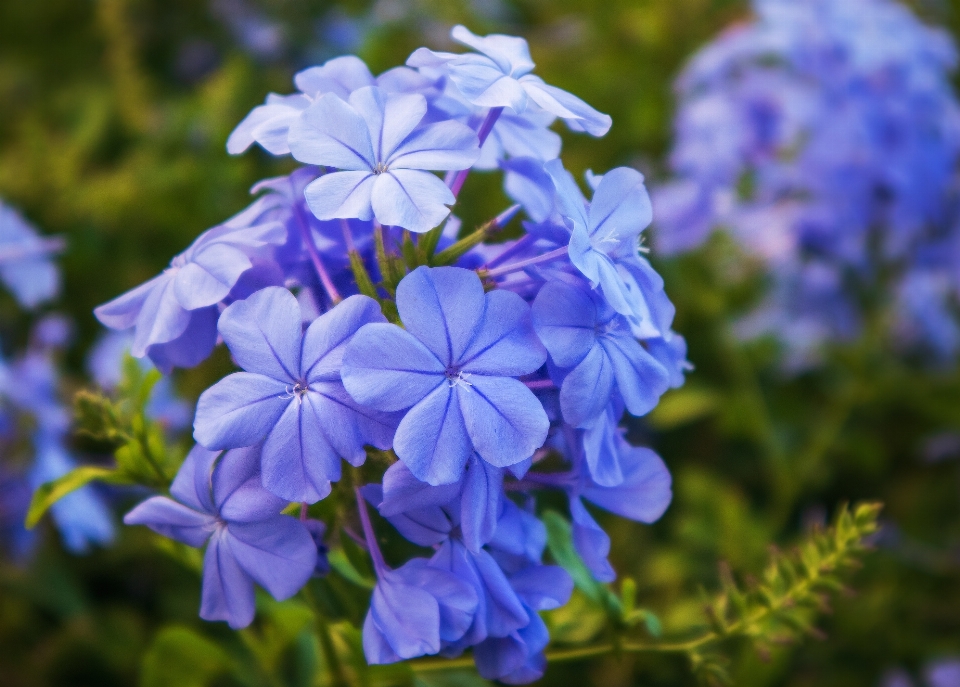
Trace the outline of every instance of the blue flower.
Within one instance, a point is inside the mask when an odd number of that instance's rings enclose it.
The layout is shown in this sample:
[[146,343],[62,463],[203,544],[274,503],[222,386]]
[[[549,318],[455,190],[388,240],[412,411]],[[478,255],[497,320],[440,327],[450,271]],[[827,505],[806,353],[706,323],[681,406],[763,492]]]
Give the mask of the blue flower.
[[573,523],[572,533],[574,545],[587,566],[600,582],[612,582],[617,576],[607,559],[610,549],[610,539],[583,504],[582,498],[624,518],[649,524],[659,519],[665,511],[672,499],[671,476],[662,460],[651,449],[631,446],[619,434],[615,440],[618,462],[622,467],[623,480],[615,486],[602,486],[583,476],[568,488],[569,505]]
[[[471,551],[476,552],[493,538],[504,503],[503,486],[504,470],[493,466],[475,455],[468,461],[462,480],[451,484],[432,486],[417,479],[402,462],[395,463],[384,474],[382,487],[375,499],[380,514],[388,519],[409,540],[424,546],[437,544],[449,535],[448,522],[452,519],[458,523],[463,541]],[[437,507],[444,507],[451,515],[438,513]]]
[[456,54],[435,52],[421,47],[407,59],[407,65],[413,67],[444,68],[455,85],[472,104],[488,108],[509,107],[519,115],[527,109],[529,100],[547,112],[565,120],[571,128],[597,136],[604,136],[613,122],[610,117],[597,111],[572,94],[550,85],[531,73],[535,65],[530,56],[527,42],[521,38],[496,34],[483,37],[474,35],[462,25],[456,25],[451,32],[451,37],[458,42],[472,48],[480,53]]
[[622,263],[636,262],[640,234],[649,224],[652,218],[652,208],[642,174],[630,168],[622,167],[607,172],[600,181],[591,202],[587,203],[570,173],[565,170],[559,160],[554,160],[543,165],[556,186],[558,210],[567,222],[571,232],[569,247],[570,260],[595,288],[600,287],[606,299],[616,311],[623,315],[639,320],[644,318],[645,303],[638,286],[632,283],[630,273]]
[[360,404],[386,412],[408,409],[399,425],[393,447],[397,455],[418,479],[436,485],[458,481],[469,458],[475,453],[496,467],[506,467],[523,461],[544,443],[550,422],[532,391],[515,378],[536,371],[547,357],[530,324],[529,306],[517,295],[500,289],[486,294],[476,273],[460,268],[419,268],[405,277],[397,287],[396,302],[405,330],[391,324],[369,324],[360,329],[346,350],[342,375],[347,392]]
[[[72,492],[55,503],[51,509],[52,516],[66,548],[74,553],[87,553],[92,544],[107,545],[113,541],[115,533],[110,511],[92,486],[88,485]],[[63,444],[63,438],[54,432],[40,430],[35,435],[33,441],[35,452],[34,463],[28,475],[29,484],[34,490],[44,483],[57,479],[76,467],[76,463],[68,454]]]
[[118,330],[135,329],[131,353],[136,357],[148,356],[161,371],[168,372],[175,366],[192,367],[208,357],[216,342],[217,304],[228,297],[242,276],[254,267],[254,261],[286,240],[286,229],[281,223],[270,221],[256,224],[263,205],[256,201],[250,208],[232,219],[203,233],[188,249],[173,259],[169,268],[158,276],[95,310],[96,317],[107,327]]
[[467,170],[479,156],[478,140],[474,132],[459,122],[447,121],[420,126],[427,111],[427,101],[421,94],[392,94],[378,87],[365,87],[351,93],[348,102],[332,94],[323,95],[305,111],[290,129],[289,142],[294,157],[303,162],[331,167],[340,170],[320,177],[306,188],[305,195],[312,212],[320,219],[348,218],[377,219],[381,224],[399,226],[415,232],[424,232],[438,225],[449,213],[447,206],[456,202],[453,193],[437,176],[425,170]]
[[355,56],[343,56],[332,59],[320,66],[312,67],[297,73],[294,78],[294,82],[300,93],[284,96],[271,93],[264,104],[254,108],[234,130],[227,141],[227,152],[236,155],[244,152],[255,142],[274,155],[285,155],[291,153],[287,139],[289,128],[306,108],[319,96],[326,93],[332,93],[346,100],[353,90],[376,83],[364,62]]
[[957,51],[946,31],[925,25],[902,4],[891,0],[812,0],[794,5],[773,0],[754,0],[755,18],[721,34],[692,58],[677,81],[678,105],[670,164],[676,177],[654,191],[658,248],[679,253],[701,245],[713,230],[724,229],[750,255],[758,258],[772,277],[773,293],[738,329],[742,337],[773,334],[788,347],[787,367],[798,367],[815,361],[821,344],[855,337],[862,329],[857,294],[884,292],[893,312],[883,319],[894,323],[893,339],[902,346],[922,344],[942,355],[955,346],[955,323],[945,299],[953,298],[957,287],[931,289],[939,278],[923,257],[935,252],[943,237],[956,235],[955,181],[960,152],[960,107],[950,77],[957,64]]
[[340,480],[341,457],[357,467],[365,461],[365,443],[385,449],[391,445],[395,423],[394,416],[357,405],[345,391],[340,378],[340,367],[345,347],[358,328],[366,324],[386,322],[377,303],[366,296],[354,295],[314,321],[302,335],[300,307],[291,292],[279,287],[269,287],[229,306],[220,317],[218,329],[238,364],[246,371],[228,376],[200,395],[193,433],[199,444],[211,449],[237,448],[264,442],[262,451],[264,487],[291,501],[315,502],[329,494],[331,481]]
[[[453,573],[431,565],[426,559],[415,558],[396,569],[390,569],[384,562],[363,500],[358,491],[358,503],[365,536],[378,580],[363,627],[363,646],[368,662],[372,664],[390,663],[417,656],[438,654],[443,644],[460,640],[471,626],[478,604],[477,593],[473,587]],[[380,496],[378,487],[372,490],[368,487],[365,496],[377,502]]]
[[32,308],[56,296],[60,286],[59,270],[50,259],[50,255],[62,249],[62,241],[55,239],[42,239],[37,233],[15,209],[0,201],[0,279],[13,293],[17,300],[23,307]]
[[549,282],[540,291],[533,305],[534,326],[555,365],[565,371],[559,395],[564,419],[574,427],[588,427],[602,415],[616,390],[631,414],[639,416],[649,412],[669,386],[671,374],[634,338],[627,320],[585,288],[562,282]]
[[197,548],[207,545],[204,560],[202,598],[200,616],[207,620],[225,620],[234,629],[245,627],[253,620],[255,610],[254,583],[260,584],[279,601],[294,596],[313,574],[317,561],[317,548],[309,531],[300,521],[279,513],[288,503],[261,487],[259,447],[234,450],[223,454],[197,446],[190,452],[169,490],[174,499],[157,496],[144,501],[124,517],[127,525],[146,525],[158,533]]

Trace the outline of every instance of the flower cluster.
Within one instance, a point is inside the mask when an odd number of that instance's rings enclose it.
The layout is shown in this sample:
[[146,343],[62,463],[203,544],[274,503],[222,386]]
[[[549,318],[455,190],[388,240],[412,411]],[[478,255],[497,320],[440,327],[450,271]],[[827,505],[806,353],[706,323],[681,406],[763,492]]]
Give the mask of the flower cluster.
[[694,56],[675,84],[680,101],[671,166],[677,178],[654,192],[658,247],[667,252],[685,251],[702,243],[712,229],[725,228],[746,251],[768,263],[775,285],[770,299],[745,326],[745,332],[776,332],[801,357],[821,341],[853,337],[862,327],[857,291],[868,292],[893,274],[890,286],[901,333],[946,354],[960,350],[960,330],[947,310],[960,285],[950,268],[957,260],[955,173],[960,148],[960,110],[949,79],[958,58],[947,33],[924,25],[896,0],[754,0],[755,20],[729,29]]
[[[193,428],[196,444],[167,497],[153,497],[125,517],[195,547],[206,545],[201,616],[243,627],[254,617],[254,582],[282,600],[325,568],[325,524],[309,518],[310,505],[331,498],[347,519],[360,523],[377,578],[362,635],[368,662],[385,663],[426,655],[456,656],[471,647],[481,676],[526,683],[542,675],[549,636],[537,612],[563,605],[573,585],[565,570],[542,562],[547,532],[536,514],[536,492],[556,489],[569,501],[575,547],[599,581],[613,580],[608,538],[585,504],[643,523],[657,520],[671,501],[671,475],[653,451],[628,445],[618,425],[625,411],[637,417],[650,411],[664,392],[683,383],[686,343],[670,329],[674,312],[659,276],[640,252],[640,236],[653,217],[642,174],[627,167],[590,177],[590,201],[558,158],[560,138],[548,128],[558,117],[574,130],[603,136],[612,122],[578,98],[538,79],[524,39],[498,35],[479,37],[458,25],[451,36],[474,51],[461,54],[416,50],[405,65],[375,77],[357,57],[341,57],[295,75],[296,94],[271,96],[244,119],[228,140],[228,151],[239,154],[255,143],[275,155],[291,155],[305,166],[254,187],[260,198],[237,216],[203,234],[159,276],[95,311],[108,327],[131,331],[133,356],[147,356],[162,370],[198,364],[222,340],[239,368],[200,395]],[[505,191],[517,204],[469,235],[458,238],[460,221],[449,213],[470,171],[502,168]],[[389,566],[380,550],[370,505],[408,541],[435,550],[432,556]],[[500,235],[522,207],[527,216],[521,237],[504,241]],[[299,501],[301,518],[280,513]]]
[[[34,324],[26,350],[12,358],[0,356],[0,438],[4,459],[0,469],[0,525],[3,529],[3,537],[15,557],[22,557],[30,551],[36,539],[23,526],[31,491],[73,469],[77,463],[66,448],[71,416],[60,400],[56,356],[70,339],[70,322],[58,315],[45,315]],[[55,297],[59,290],[59,272],[51,256],[63,246],[58,239],[43,238],[12,208],[0,201],[0,278],[22,307],[32,309]],[[65,546],[73,552],[84,552],[93,544],[105,544],[112,540],[114,529],[107,507],[92,488],[87,486],[68,495],[53,506],[52,514]]]

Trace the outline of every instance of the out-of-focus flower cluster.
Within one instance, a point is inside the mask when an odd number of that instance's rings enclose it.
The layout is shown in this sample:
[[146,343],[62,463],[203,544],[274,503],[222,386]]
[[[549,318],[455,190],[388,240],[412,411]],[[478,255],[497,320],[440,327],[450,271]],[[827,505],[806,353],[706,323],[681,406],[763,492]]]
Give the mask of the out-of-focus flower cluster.
[[[15,559],[21,559],[33,549],[35,538],[23,525],[32,490],[61,476],[77,466],[67,447],[71,417],[60,398],[60,381],[57,368],[57,355],[70,342],[71,323],[59,315],[45,315],[35,322],[25,351],[9,357],[6,350],[0,356],[0,443],[3,459],[0,463],[0,525],[5,546]],[[0,279],[21,307],[32,310],[57,296],[60,286],[59,270],[51,258],[62,246],[59,240],[42,237],[17,211],[0,201]],[[93,544],[104,544],[112,541],[114,529],[107,507],[90,485],[68,495],[53,506],[52,515],[66,547],[73,552],[84,552]]]
[[960,237],[956,204],[956,165],[960,148],[960,110],[949,79],[958,55],[946,32],[926,26],[895,0],[754,0],[755,19],[729,29],[694,56],[675,84],[679,99],[675,146],[669,160],[676,179],[656,190],[657,246],[666,253],[684,251],[700,245],[714,229],[726,229],[747,252],[766,262],[774,283],[770,299],[742,324],[745,335],[775,331],[799,358],[807,358],[822,341],[854,338],[863,327],[863,294],[884,291],[894,314],[890,319],[899,342],[924,345],[947,357],[960,349],[960,333],[954,313],[959,285],[956,275]]
[[[536,76],[525,40],[502,35],[477,36],[458,25],[451,36],[474,52],[445,53],[419,48],[404,65],[375,77],[357,57],[341,57],[296,74],[294,95],[271,95],[243,120],[227,141],[232,154],[256,145],[305,164],[288,176],[262,181],[252,206],[203,234],[160,275],[96,310],[101,323],[130,335],[132,355],[148,358],[163,371],[200,364],[222,340],[239,368],[200,395],[194,422],[195,446],[166,496],[151,497],[125,517],[195,547],[206,546],[201,616],[243,628],[254,616],[254,582],[281,600],[294,594],[314,575],[324,573],[326,524],[310,518],[309,505],[328,498],[361,527],[377,578],[362,635],[368,662],[385,663],[426,655],[456,656],[471,647],[481,676],[511,682],[531,682],[543,673],[547,629],[537,612],[565,604],[573,585],[564,569],[542,563],[547,531],[536,515],[536,493],[557,490],[569,503],[574,546],[598,581],[611,581],[610,542],[586,504],[647,524],[661,517],[671,498],[671,477],[658,455],[627,443],[618,425],[625,411],[637,417],[650,411],[667,389],[683,384],[686,344],[671,328],[674,311],[660,278],[638,249],[653,212],[641,173],[626,167],[589,177],[590,201],[558,158],[561,140],[549,127],[559,118],[573,130],[601,137],[611,126],[610,118]],[[450,211],[471,170],[502,170],[506,194],[518,203],[470,234]],[[404,539],[435,551],[394,566],[384,560],[367,506],[375,508]],[[520,237],[504,241],[501,235],[521,208],[526,215]],[[299,501],[300,519],[280,512]]]

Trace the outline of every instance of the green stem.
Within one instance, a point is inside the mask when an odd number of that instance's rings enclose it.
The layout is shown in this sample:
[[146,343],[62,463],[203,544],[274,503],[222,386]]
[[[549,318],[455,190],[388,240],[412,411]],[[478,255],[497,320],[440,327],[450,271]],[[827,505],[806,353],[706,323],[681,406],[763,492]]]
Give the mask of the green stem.
[[302,589],[304,597],[314,616],[317,636],[330,676],[330,686],[335,687],[350,687],[350,683],[347,677],[335,647],[328,623],[308,585]]

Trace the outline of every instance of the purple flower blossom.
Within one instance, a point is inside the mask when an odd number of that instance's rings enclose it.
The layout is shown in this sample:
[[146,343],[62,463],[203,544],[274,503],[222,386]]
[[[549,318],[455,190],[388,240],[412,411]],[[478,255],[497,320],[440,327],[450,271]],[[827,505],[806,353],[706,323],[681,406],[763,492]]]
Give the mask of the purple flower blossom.
[[227,377],[200,395],[194,427],[194,438],[209,449],[237,448],[263,442],[262,454],[264,487],[291,501],[315,502],[329,494],[331,481],[340,480],[341,457],[357,467],[365,461],[365,443],[389,449],[396,423],[393,415],[360,406],[347,394],[339,377],[345,347],[359,328],[370,323],[386,323],[376,302],[362,295],[352,296],[314,321],[302,335],[300,307],[288,290],[272,286],[226,308],[217,327],[238,364],[245,370]]
[[95,310],[96,317],[106,326],[118,330],[135,329],[131,353],[136,357],[148,356],[161,371],[168,372],[175,366],[192,367],[208,357],[216,342],[217,305],[228,297],[242,276],[254,267],[255,260],[287,238],[283,224],[271,221],[258,223],[263,204],[256,202],[246,210],[225,223],[205,232],[185,251],[176,257],[162,274]]
[[565,421],[576,427],[588,427],[601,416],[616,390],[631,414],[639,416],[649,412],[667,389],[670,381],[670,374],[632,335],[627,320],[586,289],[562,282],[550,282],[541,289],[533,305],[533,322],[538,335],[550,354],[552,362],[564,371],[560,394],[560,402]]
[[447,206],[455,202],[454,194],[438,177],[424,170],[460,170],[469,168],[479,156],[477,134],[458,122],[447,121],[419,126],[427,111],[427,101],[421,94],[393,94],[377,87],[365,87],[353,92],[347,102],[332,94],[322,96],[290,127],[289,142],[294,157],[302,162],[333,167],[340,171],[324,175],[308,186],[305,193],[310,208],[319,219],[349,218],[376,219],[382,224],[399,226],[415,232],[424,232],[438,225],[449,213]]
[[207,620],[225,620],[234,629],[247,626],[254,618],[254,583],[260,584],[279,601],[291,597],[308,581],[317,564],[317,547],[307,528],[294,518],[279,514],[286,502],[261,487],[259,446],[221,453],[196,446],[189,454],[169,491],[174,499],[157,496],[144,501],[125,516],[124,523],[146,525],[158,533],[197,548],[207,545],[204,561],[202,598],[200,616]]
[[524,113],[530,100],[548,113],[563,119],[575,130],[585,131],[594,136],[604,136],[611,126],[611,117],[597,111],[578,98],[563,90],[547,84],[531,73],[535,65],[530,56],[527,42],[521,38],[496,34],[483,37],[475,35],[463,26],[457,24],[450,33],[454,40],[481,53],[456,54],[436,52],[421,47],[407,59],[407,66],[433,68],[442,67],[467,100],[475,105],[490,108],[509,107],[517,114]]
[[369,324],[360,329],[346,351],[342,375],[347,392],[360,404],[386,412],[408,409],[399,425],[394,442],[394,451],[418,479],[435,485],[451,483],[459,479],[469,458],[475,453],[496,467],[511,466],[531,456],[546,438],[549,421],[535,395],[515,378],[536,371],[547,357],[530,324],[529,308],[518,295],[500,290],[485,294],[477,274],[461,268],[419,268],[407,275],[397,288],[397,307],[405,329],[389,324]]
[[12,207],[0,201],[0,280],[11,290],[18,301],[24,308],[33,308],[57,295],[60,285],[59,271],[49,256],[62,249],[62,241],[55,239],[42,239],[33,227]]

